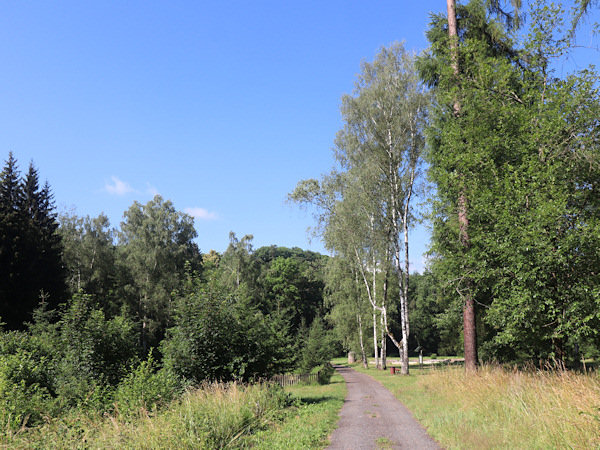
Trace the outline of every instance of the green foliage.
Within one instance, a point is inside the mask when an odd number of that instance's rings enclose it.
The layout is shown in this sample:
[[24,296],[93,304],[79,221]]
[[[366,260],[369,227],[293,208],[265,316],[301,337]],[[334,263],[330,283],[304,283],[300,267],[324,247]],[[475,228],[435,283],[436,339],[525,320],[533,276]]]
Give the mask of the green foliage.
[[63,259],[69,275],[67,281],[72,295],[82,291],[93,296],[97,301],[102,302],[103,309],[109,313],[118,314],[119,308],[118,301],[115,297],[119,287],[118,283],[117,248],[114,242],[115,232],[110,226],[109,219],[102,214],[95,218],[61,215],[59,231],[64,245]]
[[230,293],[237,298],[241,298],[256,295],[257,281],[259,268],[255,260],[252,255],[253,250],[252,245],[253,235],[246,235],[239,239],[236,236],[234,232],[229,233],[230,244],[220,259],[219,264],[222,285],[229,290]]
[[328,362],[326,362],[321,368],[318,373],[318,383],[322,385],[328,384],[330,382],[331,378],[335,372],[335,370],[332,365]]
[[162,407],[167,405],[181,394],[183,387],[182,381],[170,370],[163,368],[157,371],[157,365],[150,351],[147,359],[141,362],[137,367],[132,366],[130,371],[119,384],[115,392],[114,398],[116,411],[121,415],[127,418],[136,416],[143,412],[153,412]]
[[321,318],[317,317],[310,326],[302,352],[302,358],[300,364],[300,369],[305,372],[309,372],[314,368],[329,361],[335,354],[335,348],[331,334],[327,331]]
[[246,380],[266,378],[278,373],[283,373],[292,369],[297,364],[294,342],[295,336],[289,325],[289,321],[283,316],[275,312],[266,316],[261,312],[252,307],[245,305],[237,305],[234,310],[239,328],[236,332],[234,342],[237,349],[230,366],[235,377]]
[[[432,272],[426,271],[422,274],[411,274],[409,312],[411,328],[411,338],[409,342],[409,347],[411,351],[420,346],[425,354],[437,352],[440,344],[447,345],[449,341],[448,336],[442,341],[440,337],[440,329],[437,325],[436,318],[442,311],[443,307],[442,298],[439,285]],[[442,327],[442,330],[452,331],[458,335],[457,326],[447,329]],[[454,354],[454,352],[449,353],[438,350],[443,354]]]
[[63,401],[70,403],[79,403],[85,400],[88,394],[104,384],[115,385],[127,371],[129,366],[137,357],[135,323],[123,316],[117,316],[111,319],[107,319],[104,312],[97,307],[91,296],[77,293],[67,305],[58,323],[55,348],[61,355],[54,360],[54,381],[57,393]]
[[29,325],[30,332],[14,332],[2,333],[0,340],[0,355],[20,362],[21,372],[13,372],[9,378],[17,385],[37,386],[53,398],[57,398],[57,405],[61,408],[69,408],[77,405],[88,408],[104,410],[110,406],[109,386],[116,384],[127,371],[129,366],[137,357],[136,334],[133,322],[122,316],[106,319],[103,311],[97,308],[90,296],[78,294],[65,306],[58,321],[52,323],[54,312],[39,308],[34,315],[35,321]]
[[[217,303],[198,316],[206,315],[211,309],[216,315],[223,314],[228,325],[228,335],[225,341],[215,344],[215,348],[221,348],[219,367],[227,366],[223,379],[239,378],[250,379],[292,369],[298,362],[298,352],[301,345],[300,330],[311,323],[316,315],[324,311],[322,267],[326,258],[313,252],[272,246],[260,248],[254,253],[251,243],[252,237],[248,235],[239,240],[232,232],[229,247],[222,257],[211,256],[206,262],[201,277],[191,277],[186,282],[188,299],[181,301],[180,307],[193,309],[201,305],[200,297],[205,296],[205,301]],[[171,330],[169,344],[172,354],[188,355],[197,344],[189,346],[174,335],[178,332],[176,327]],[[176,325],[184,329],[201,327],[186,322],[183,316],[198,317],[194,311],[186,314],[177,313]],[[211,359],[210,352],[205,360]],[[178,346],[181,351],[174,351]]]
[[144,353],[152,346],[157,346],[170,322],[172,314],[172,295],[181,287],[185,272],[186,262],[189,262],[194,270],[199,268],[200,254],[196,244],[192,241],[196,236],[192,217],[176,211],[172,203],[157,195],[144,206],[136,202],[125,212],[119,236],[119,251],[122,268],[130,278],[126,281],[128,297],[131,309],[136,315],[141,327],[141,339]]
[[20,177],[16,161],[10,152],[9,157],[0,175],[0,268],[0,316],[9,329],[22,329],[25,321],[29,320],[40,299],[54,306],[62,302],[65,291],[65,275],[61,260],[62,245],[58,233],[52,193],[48,185],[39,186],[37,169],[31,164],[25,177]]
[[25,332],[20,331],[0,332],[0,433],[13,433],[23,426],[37,425],[42,422],[44,417],[51,416],[59,411],[59,405],[54,399],[54,393],[53,374],[51,369],[52,353],[53,349],[50,343],[40,336],[32,336]]
[[[598,241],[599,220],[597,151],[599,139],[600,98],[597,73],[591,67],[560,79],[552,71],[552,60],[568,52],[569,39],[557,33],[564,21],[560,8],[539,2],[534,5],[528,38],[520,42],[510,36],[499,22],[490,17],[478,1],[458,8],[460,69],[458,81],[449,63],[448,42],[444,32],[444,18],[435,15],[428,35],[432,44],[429,54],[421,59],[422,75],[436,87],[437,105],[429,131],[430,151],[430,176],[437,186],[437,198],[434,204],[434,234],[435,272],[446,286],[447,304],[439,318],[446,329],[458,323],[463,299],[470,295],[478,303],[478,329],[484,357],[512,361],[556,358],[565,362],[577,343],[598,342],[599,314]],[[467,206],[469,246],[462,245],[457,214],[460,194],[464,196]],[[455,101],[461,105],[459,113],[454,109]]]
[[55,408],[47,388],[47,375],[44,358],[38,360],[38,355],[23,349],[18,349],[13,353],[0,353],[0,434],[16,432],[22,426],[39,424],[45,416],[50,415]]
[[10,380],[5,376],[4,372],[10,363],[1,357],[0,362],[0,435],[13,433],[25,426],[37,425],[48,415],[52,408],[48,393],[44,389],[37,385],[28,385],[23,381],[17,383]]
[[177,300],[175,319],[175,326],[169,329],[166,337],[161,346],[165,366],[186,379],[196,383],[206,380],[215,380],[250,379],[269,376],[280,371],[290,368],[293,360],[289,359],[291,344],[286,323],[279,315],[266,316],[246,302],[229,299],[219,290],[215,290],[199,283],[194,290]]
[[178,299],[175,314],[175,326],[168,330],[167,335],[160,348],[163,355],[165,366],[184,378],[193,382],[198,383],[206,379],[217,380],[231,378],[231,374],[227,367],[231,361],[233,348],[229,333],[235,329],[236,323],[226,302],[209,292],[205,292],[201,287],[198,291],[182,297]]
[[287,318],[293,331],[297,332],[302,323],[310,324],[317,314],[321,312],[323,304],[322,294],[323,284],[319,277],[314,276],[315,270],[292,257],[285,258],[280,256],[272,260],[265,269],[261,280],[265,294],[262,303],[262,309],[264,313],[274,312]]
[[365,338],[372,333],[371,322],[365,319],[370,315],[371,307],[365,298],[364,285],[357,282],[358,270],[351,260],[337,256],[329,259],[326,269],[326,290],[325,301],[330,310],[326,318],[328,323],[332,324],[336,341],[340,343],[344,352],[353,351],[358,355],[362,355],[360,332],[364,333],[362,345],[365,349],[365,354],[372,354],[372,341]]

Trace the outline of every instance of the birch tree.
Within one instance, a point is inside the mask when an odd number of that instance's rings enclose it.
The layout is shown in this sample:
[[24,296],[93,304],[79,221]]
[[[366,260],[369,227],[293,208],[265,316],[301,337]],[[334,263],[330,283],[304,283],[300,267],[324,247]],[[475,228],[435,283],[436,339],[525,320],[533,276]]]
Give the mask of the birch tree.
[[115,231],[111,228],[108,217],[102,213],[97,218],[79,217],[72,215],[63,214],[59,217],[60,225],[60,232],[64,246],[63,259],[69,275],[67,281],[72,295],[82,290],[88,294],[93,295],[105,302],[115,289],[116,269],[116,247],[114,243]]
[[[373,308],[374,347],[382,347],[381,354],[385,362],[385,335],[395,343],[401,354],[403,374],[408,374],[408,339],[410,332],[408,313],[409,257],[408,231],[414,219],[414,209],[411,202],[415,194],[424,142],[422,131],[425,122],[428,97],[416,76],[412,57],[400,43],[387,48],[382,48],[372,63],[364,63],[352,95],[343,96],[341,109],[345,125],[338,134],[335,143],[335,157],[340,169],[323,180],[325,186],[332,186],[335,193],[321,196],[314,194],[325,190],[313,189],[308,196],[306,187],[319,187],[318,181],[301,182],[291,197],[297,200],[312,201],[318,206],[325,207],[328,213],[318,219],[326,241],[335,250],[354,260],[369,301]],[[399,340],[390,332],[388,322],[388,288],[390,282],[396,282],[399,289],[399,305],[402,336]],[[381,336],[377,334],[377,312],[379,313]]]
[[199,251],[192,239],[196,237],[193,220],[189,215],[176,211],[172,203],[158,195],[153,200],[144,205],[136,202],[125,212],[119,236],[121,255],[124,265],[131,275],[130,290],[135,303],[134,308],[140,321],[141,331],[141,343],[145,353],[150,346],[157,344],[169,323],[172,313],[173,293],[180,288],[186,262],[190,262],[193,268],[199,261]]
[[345,350],[359,350],[362,364],[364,368],[368,368],[367,351],[367,344],[365,340],[366,323],[363,322],[369,313],[364,297],[356,267],[351,260],[338,256],[328,260],[326,276],[327,283],[325,299],[326,305],[330,310],[327,318],[333,323],[334,331]]

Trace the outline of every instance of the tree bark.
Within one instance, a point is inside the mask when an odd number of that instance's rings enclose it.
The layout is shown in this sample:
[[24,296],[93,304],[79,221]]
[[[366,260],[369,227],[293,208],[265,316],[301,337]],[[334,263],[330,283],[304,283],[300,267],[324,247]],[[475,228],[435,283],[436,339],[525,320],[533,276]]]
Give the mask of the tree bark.
[[[463,323],[464,345],[465,367],[466,371],[474,371],[477,367],[477,340],[475,315],[475,305],[471,290],[467,287],[463,308]],[[456,83],[458,83],[459,71],[458,44],[458,38],[455,0],[447,0],[449,45],[450,47],[451,63]],[[466,194],[462,186],[458,200],[459,239],[462,245],[467,250],[469,246],[468,223],[468,207]],[[461,107],[459,99],[455,97],[454,104],[454,113],[457,118],[460,114]]]
[[475,371],[477,367],[478,356],[477,355],[475,305],[472,295],[468,293],[465,299],[465,303],[463,309],[464,348],[465,364],[465,369],[468,371]]
[[387,353],[386,346],[386,335],[384,323],[383,324],[384,318],[384,314],[381,314],[380,320],[381,322],[381,329],[380,352],[380,356],[381,370],[385,370],[387,366],[386,357],[386,351]]
[[401,366],[401,373],[408,375],[409,369],[408,340],[410,333],[408,310],[409,280],[409,271],[410,267],[409,258],[408,220],[410,208],[410,202],[412,195],[415,176],[415,170],[414,166],[411,172],[408,193],[403,210],[403,226],[404,248],[404,261],[405,265],[403,273],[403,280],[401,280],[401,314],[402,336],[402,342],[403,346]]
[[[365,350],[363,335],[362,315],[361,313],[360,290],[356,297],[357,301],[356,303],[357,311],[357,319],[359,330],[359,340],[361,351],[361,359],[364,369],[368,368],[368,362]],[[353,274],[354,272],[356,286],[359,287],[358,274],[356,269],[352,269]]]
[[[465,291],[463,310],[463,323],[464,345],[465,369],[468,371],[476,371],[478,362],[476,323],[476,315],[475,304],[472,292],[470,288],[470,280],[466,280],[468,285]],[[467,215],[468,210],[466,198],[464,192],[461,192],[458,203],[459,233],[460,241],[464,248],[468,249],[470,242],[468,232],[469,221]]]
[[361,350],[361,359],[364,369],[368,368],[368,364],[367,357],[365,352],[365,348],[363,340],[362,315],[361,317],[360,311],[357,315],[358,322],[359,328],[359,339]]
[[374,348],[375,368],[379,368],[378,348],[377,335],[377,331],[376,312],[374,308],[373,313],[373,340]]

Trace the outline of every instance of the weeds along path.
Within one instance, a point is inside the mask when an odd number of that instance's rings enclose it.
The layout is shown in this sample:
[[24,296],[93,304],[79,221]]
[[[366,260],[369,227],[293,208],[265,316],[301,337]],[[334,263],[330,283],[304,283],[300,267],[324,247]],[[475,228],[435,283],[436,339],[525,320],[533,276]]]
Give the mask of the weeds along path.
[[347,388],[347,395],[343,406],[340,412],[338,427],[331,436],[329,449],[373,449],[382,448],[405,449],[437,449],[441,448],[427,433],[423,427],[415,420],[409,410],[396,399],[393,394],[376,381],[367,375],[359,373],[348,367],[342,366],[336,366],[336,370],[345,379]]

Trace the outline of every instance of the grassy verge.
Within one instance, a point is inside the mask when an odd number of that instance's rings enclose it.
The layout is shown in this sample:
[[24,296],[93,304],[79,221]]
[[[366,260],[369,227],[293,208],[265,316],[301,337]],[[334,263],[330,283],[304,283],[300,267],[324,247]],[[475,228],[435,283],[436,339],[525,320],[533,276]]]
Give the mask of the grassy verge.
[[447,448],[600,448],[600,379],[597,374],[587,375],[570,372],[526,372],[487,366],[480,369],[476,375],[467,376],[462,368],[456,367],[425,369],[411,369],[411,376],[391,375],[389,371],[364,370],[357,365],[356,369],[372,376],[383,384],[412,411],[416,419],[426,427],[431,436]]
[[153,414],[142,409],[136,417],[125,417],[118,414],[100,416],[81,412],[50,420],[44,425],[0,437],[0,448],[128,448],[132,449],[159,448],[319,448],[325,445],[327,437],[337,422],[337,415],[345,396],[345,386],[340,376],[334,376],[330,385],[293,386],[284,390],[259,385],[243,386],[235,384],[211,384],[188,392],[168,408]]
[[338,414],[343,404],[346,394],[346,387],[341,375],[334,374],[329,385],[301,385],[285,388],[291,395],[298,400],[296,407],[289,410],[288,415],[283,422],[253,436],[249,439],[248,443],[258,449],[291,449],[324,448],[328,443],[327,438],[333,430],[338,420]]

